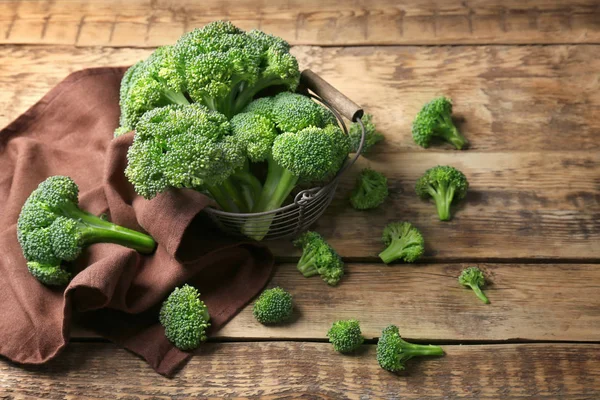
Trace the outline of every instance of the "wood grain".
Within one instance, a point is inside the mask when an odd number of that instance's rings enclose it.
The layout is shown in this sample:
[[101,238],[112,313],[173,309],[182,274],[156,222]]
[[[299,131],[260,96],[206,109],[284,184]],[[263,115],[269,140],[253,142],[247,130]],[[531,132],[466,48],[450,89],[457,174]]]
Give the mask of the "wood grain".
[[410,360],[408,369],[397,375],[386,372],[377,365],[374,345],[366,345],[355,355],[343,356],[334,352],[329,344],[276,342],[272,343],[239,343],[205,344],[172,381],[158,376],[142,360],[110,344],[73,344],[58,358],[43,366],[21,368],[4,361],[0,362],[0,395],[10,398],[60,398],[113,399],[147,398],[160,399],[244,397],[277,398],[342,398],[346,399],[373,398],[432,399],[446,398],[510,399],[594,399],[600,397],[600,374],[597,366],[600,361],[600,345],[566,344],[488,345],[474,346],[443,346],[446,353],[444,357]]
[[447,0],[421,1],[369,0],[340,1],[330,0],[292,0],[283,2],[272,0],[258,2],[250,0],[208,0],[200,2],[189,0],[174,2],[166,0],[101,1],[83,0],[76,1],[58,0],[29,1],[7,0],[0,3],[0,43],[21,44],[64,44],[82,46],[152,47],[171,43],[183,33],[217,19],[228,19],[245,29],[258,28],[283,37],[294,44],[327,45],[434,44],[545,43],[600,43],[600,8],[595,0],[562,1],[558,0],[511,1],[495,2],[480,0],[461,2]]

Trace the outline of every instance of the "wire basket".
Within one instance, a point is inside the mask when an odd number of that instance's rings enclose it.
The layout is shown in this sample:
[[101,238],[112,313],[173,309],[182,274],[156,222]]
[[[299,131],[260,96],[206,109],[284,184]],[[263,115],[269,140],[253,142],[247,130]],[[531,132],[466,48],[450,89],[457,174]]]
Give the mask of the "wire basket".
[[[361,126],[362,134],[358,149],[354,156],[345,162],[332,180],[324,186],[302,190],[295,195],[292,203],[270,211],[255,213],[235,213],[227,212],[210,207],[204,210],[222,231],[230,235],[253,237],[255,233],[264,233],[268,227],[268,231],[263,240],[272,240],[294,236],[308,229],[325,211],[334,197],[340,178],[347,169],[354,164],[360,156],[365,139],[365,128],[361,118],[363,114],[362,109],[313,72],[309,70],[304,70],[301,76],[301,91],[320,102],[334,114],[345,135],[349,132],[342,116],[356,122]],[[252,230],[242,229],[248,221],[252,221]],[[308,93],[307,89],[311,90],[314,94]]]

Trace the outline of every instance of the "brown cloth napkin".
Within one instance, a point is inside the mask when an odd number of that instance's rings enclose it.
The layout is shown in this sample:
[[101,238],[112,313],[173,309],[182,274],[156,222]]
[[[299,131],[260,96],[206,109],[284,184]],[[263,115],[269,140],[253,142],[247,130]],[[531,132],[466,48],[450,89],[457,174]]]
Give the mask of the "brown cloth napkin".
[[[118,102],[120,82],[126,68],[97,68],[73,73],[0,133],[0,316],[0,354],[16,362],[38,364],[54,358],[67,344],[72,317],[76,316],[79,323],[143,357],[159,373],[171,376],[191,355],[176,349],[166,338],[157,318],[160,304],[175,286],[188,282],[199,289],[211,315],[212,333],[224,325],[264,287],[273,270],[273,259],[269,250],[259,244],[230,242],[218,233],[200,212],[211,201],[197,191],[185,190],[167,192],[149,201],[137,196],[124,176],[127,149],[134,137],[131,133],[113,141],[113,132],[118,124],[119,109]],[[73,265],[73,271],[78,272],[66,289],[48,288],[29,275],[16,235],[16,222],[23,203],[40,182],[52,175],[68,175],[80,186],[80,207],[95,214],[106,213],[112,222],[134,229],[148,232],[159,243],[156,252],[148,257],[114,244],[91,245]]]

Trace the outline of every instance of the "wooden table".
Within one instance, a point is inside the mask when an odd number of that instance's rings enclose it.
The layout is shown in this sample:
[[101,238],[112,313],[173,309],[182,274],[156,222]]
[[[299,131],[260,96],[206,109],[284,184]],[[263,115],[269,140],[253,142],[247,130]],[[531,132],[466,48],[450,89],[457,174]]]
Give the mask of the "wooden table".
[[[259,28],[289,39],[302,67],[310,67],[374,115],[387,140],[363,164],[385,172],[390,180],[390,197],[383,208],[368,212],[353,211],[346,200],[354,175],[346,176],[331,207],[315,227],[346,258],[348,275],[338,287],[330,288],[317,278],[305,279],[294,270],[298,252],[287,243],[272,244],[281,263],[272,283],[291,290],[301,317],[286,327],[266,328],[255,323],[248,307],[198,351],[198,355],[171,381],[156,374],[139,358],[86,332],[75,330],[73,342],[59,358],[41,367],[22,367],[0,361],[0,393],[2,398],[170,398],[207,397],[405,398],[600,399],[600,4],[597,0],[465,1],[318,0],[136,1],[3,1],[0,5],[0,125],[6,125],[70,72],[89,66],[127,65],[147,56],[155,46],[171,43],[184,32],[215,19],[230,19],[244,29]],[[471,149],[458,152],[445,145],[425,150],[414,145],[410,132],[411,120],[422,104],[440,93],[452,97]],[[432,205],[415,198],[413,183],[427,167],[448,163],[463,170],[472,186],[451,223],[439,223]],[[380,369],[374,359],[376,339],[383,327],[394,322],[408,340],[442,344],[446,357],[412,362],[408,371],[397,376]],[[382,227],[389,221],[408,219],[420,227],[427,241],[426,257],[420,264],[386,266],[377,261]],[[358,317],[369,343],[353,357],[335,354],[324,336],[334,319]],[[485,269],[493,282],[486,291],[492,305],[484,305],[455,281],[460,269],[475,264]]]

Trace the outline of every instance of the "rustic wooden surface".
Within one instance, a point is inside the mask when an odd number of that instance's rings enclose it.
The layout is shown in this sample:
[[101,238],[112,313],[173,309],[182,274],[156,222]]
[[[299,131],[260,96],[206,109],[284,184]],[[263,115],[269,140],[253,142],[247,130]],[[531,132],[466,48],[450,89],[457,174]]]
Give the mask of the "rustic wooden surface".
[[[249,306],[216,335],[172,381],[160,377],[135,356],[103,341],[93,334],[74,328],[75,342],[59,358],[44,366],[24,368],[0,361],[0,398],[158,398],[219,397],[398,398],[599,399],[600,389],[600,185],[600,4],[594,0],[471,1],[361,0],[218,1],[116,0],[4,1],[0,3],[0,126],[9,123],[69,73],[85,67],[127,65],[147,56],[155,46],[171,43],[182,33],[215,19],[230,19],[245,29],[259,28],[289,39],[302,67],[309,67],[374,115],[387,141],[359,163],[385,172],[390,182],[390,197],[383,208],[367,212],[352,211],[346,199],[358,167],[345,176],[331,207],[315,227],[346,258],[348,274],[338,288],[329,288],[317,277],[305,279],[295,271],[296,252],[287,241],[271,244],[282,262],[271,283],[289,289],[295,296],[296,316],[289,326],[268,329],[253,322]],[[425,150],[415,146],[410,137],[411,120],[423,102],[440,93],[452,96],[461,129],[471,142],[471,149],[459,152],[443,145]],[[457,207],[453,222],[437,222],[433,205],[415,198],[413,184],[423,170],[438,164],[452,164],[464,171],[472,185],[468,197]],[[374,344],[381,329],[392,322],[400,326],[402,335],[414,341],[442,343],[447,356],[413,363],[407,372],[397,376],[381,370],[374,359]],[[427,241],[426,257],[420,264],[385,266],[378,262],[381,229],[389,220],[408,219],[420,227]],[[357,355],[345,357],[333,352],[324,335],[334,319],[359,317],[368,343]],[[492,303],[486,306],[455,282],[461,267],[481,265],[491,282],[486,291]]]

